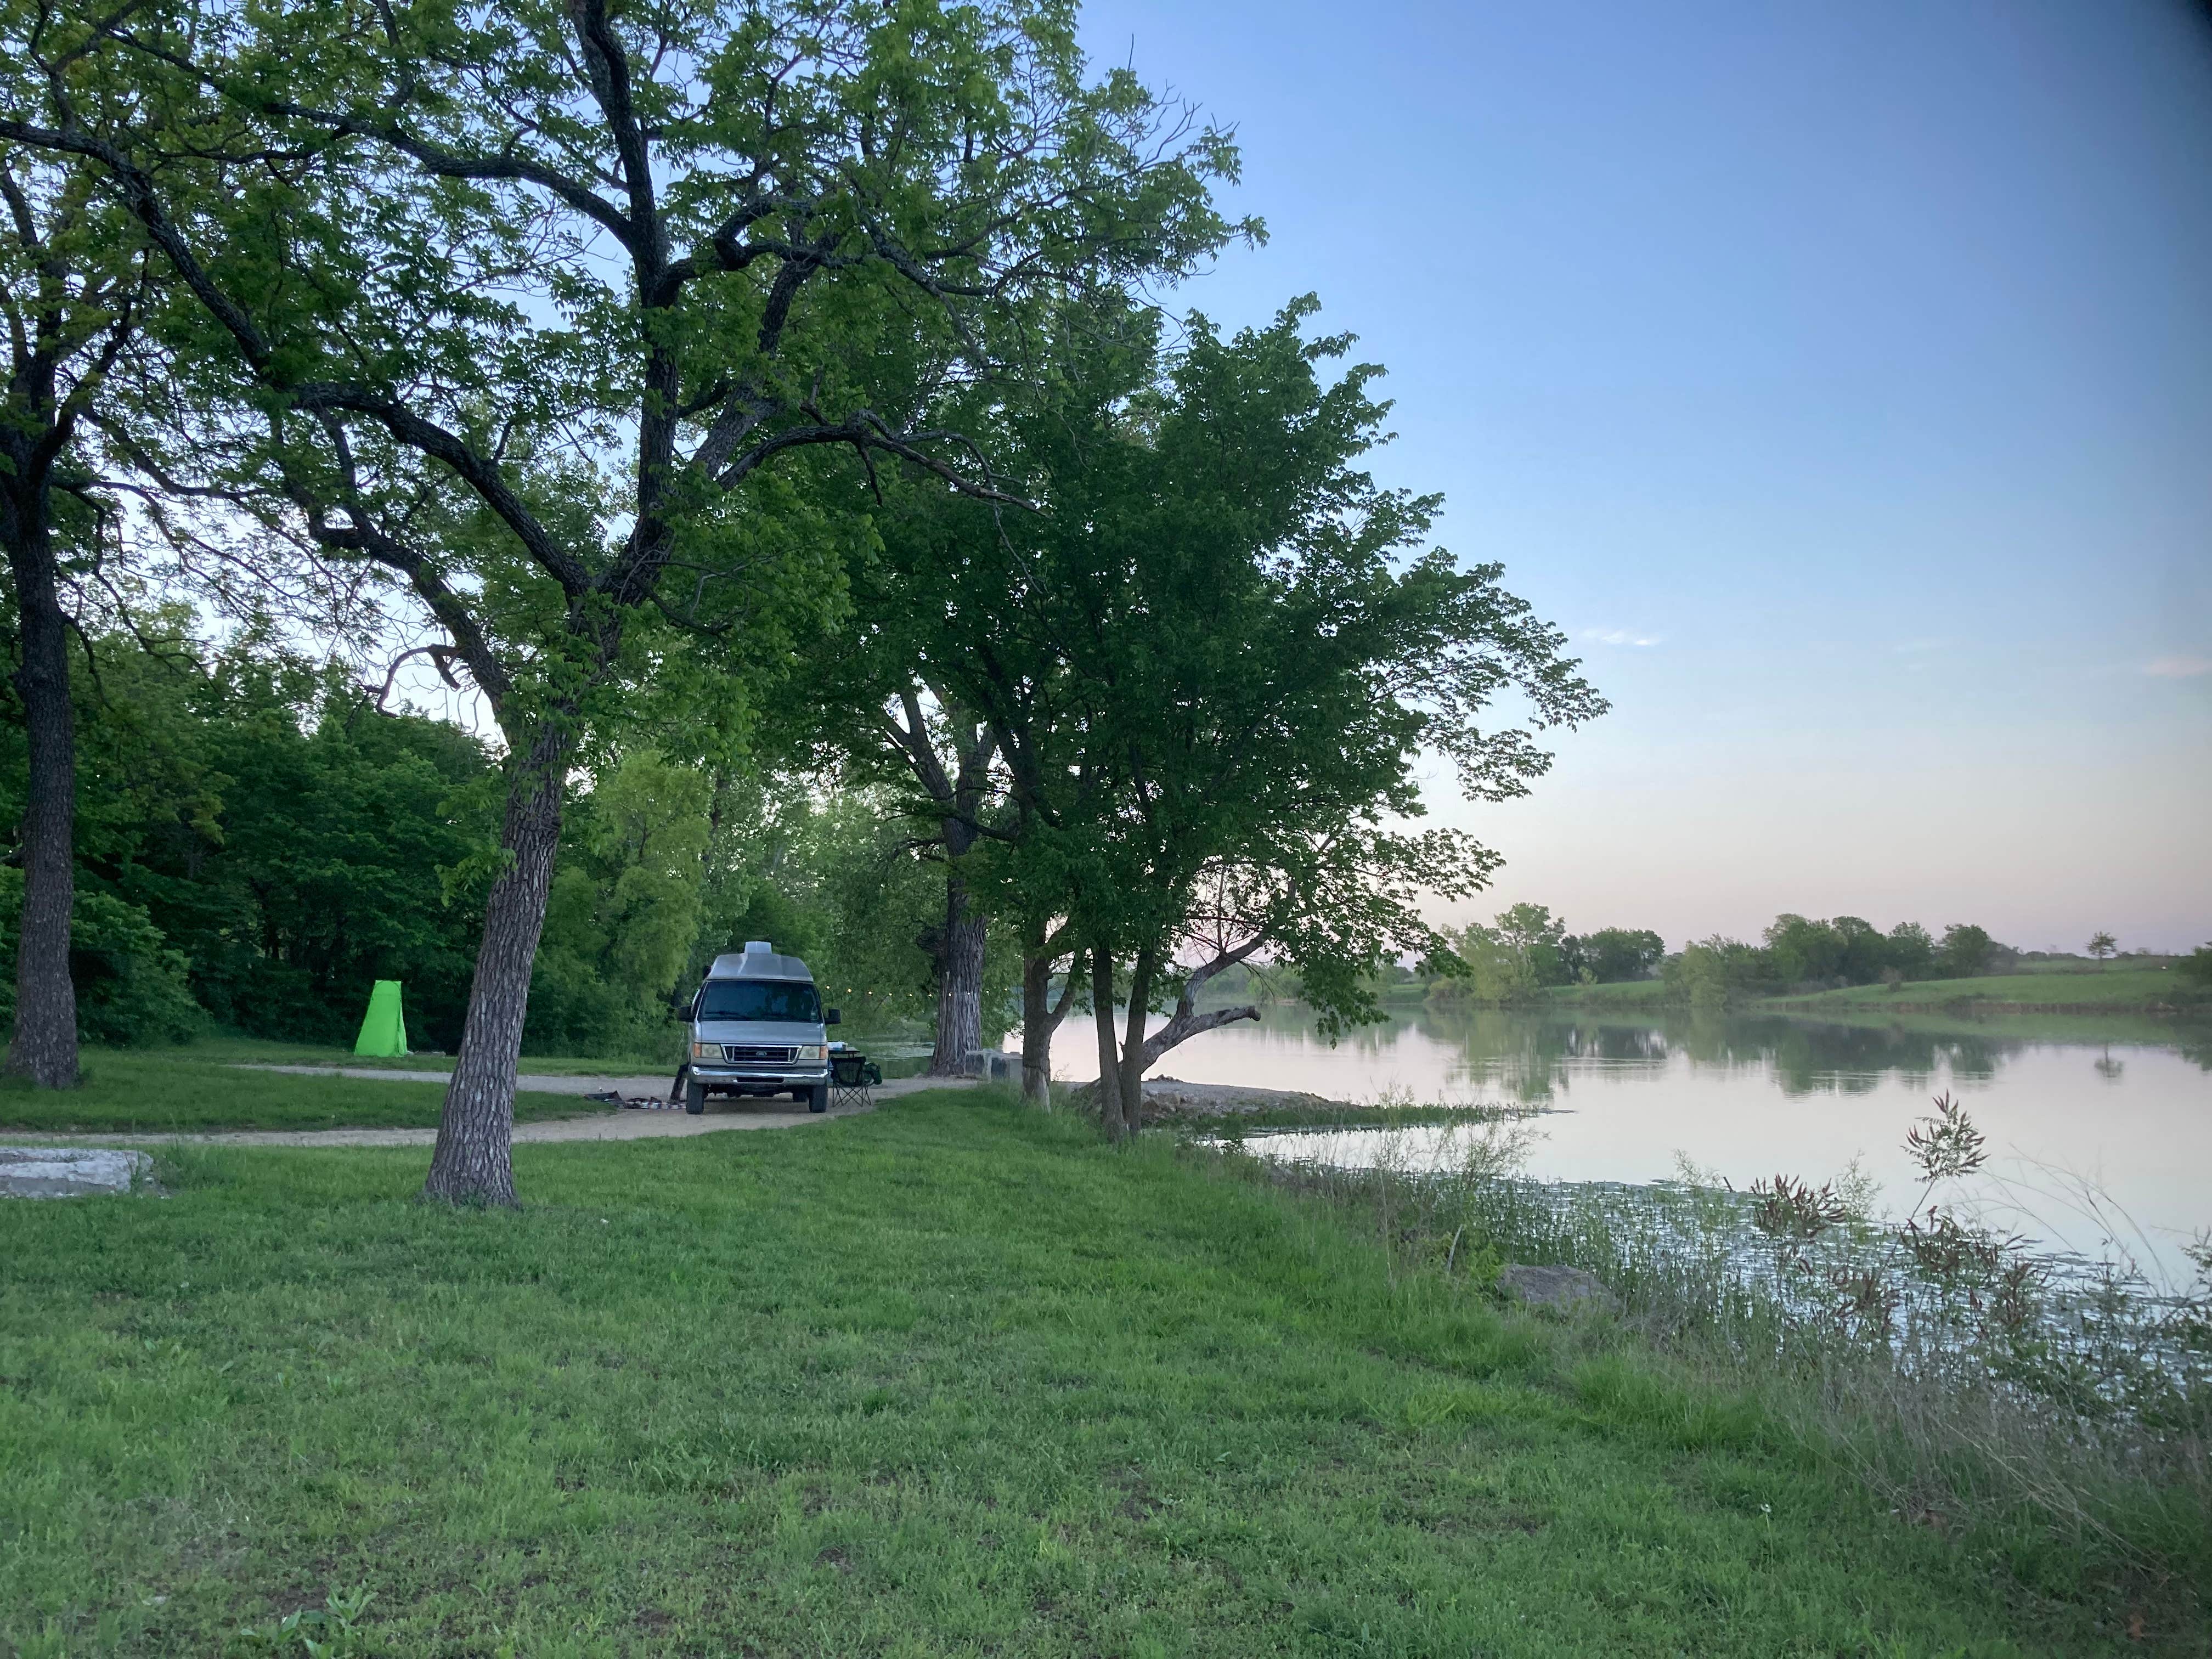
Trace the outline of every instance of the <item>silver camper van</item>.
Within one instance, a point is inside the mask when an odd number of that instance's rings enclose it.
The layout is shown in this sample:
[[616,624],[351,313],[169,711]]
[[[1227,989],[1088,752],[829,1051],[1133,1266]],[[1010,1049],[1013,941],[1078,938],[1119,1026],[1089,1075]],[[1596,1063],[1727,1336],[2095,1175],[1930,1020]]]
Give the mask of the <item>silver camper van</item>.
[[776,953],[768,941],[750,941],[741,952],[718,956],[690,1005],[689,1054],[678,1079],[687,1112],[702,1114],[708,1093],[765,1097],[787,1093],[806,1101],[811,1113],[827,1110],[829,1085],[826,1026],[839,1023],[839,1011],[823,1009],[811,974],[802,959]]

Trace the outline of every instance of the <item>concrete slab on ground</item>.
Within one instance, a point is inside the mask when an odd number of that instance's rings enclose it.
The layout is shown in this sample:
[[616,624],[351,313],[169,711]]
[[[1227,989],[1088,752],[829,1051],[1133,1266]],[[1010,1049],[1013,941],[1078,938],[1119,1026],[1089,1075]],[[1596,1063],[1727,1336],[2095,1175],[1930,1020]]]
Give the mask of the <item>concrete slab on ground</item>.
[[57,1146],[0,1146],[0,1197],[56,1198],[130,1192],[141,1176],[149,1172],[150,1161],[143,1152],[89,1147]]

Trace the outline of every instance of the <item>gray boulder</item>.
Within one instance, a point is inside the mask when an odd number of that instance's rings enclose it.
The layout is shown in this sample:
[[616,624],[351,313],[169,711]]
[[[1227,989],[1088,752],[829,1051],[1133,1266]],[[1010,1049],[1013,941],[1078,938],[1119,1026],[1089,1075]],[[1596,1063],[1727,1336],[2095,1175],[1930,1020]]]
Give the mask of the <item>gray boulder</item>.
[[144,1152],[100,1148],[0,1147],[0,1196],[51,1198],[130,1192],[138,1180],[150,1175],[151,1161]]
[[1504,1291],[1528,1305],[1568,1310],[1586,1304],[1610,1310],[1616,1305],[1615,1297],[1595,1275],[1586,1271],[1566,1266],[1508,1264],[1501,1268],[1498,1284]]

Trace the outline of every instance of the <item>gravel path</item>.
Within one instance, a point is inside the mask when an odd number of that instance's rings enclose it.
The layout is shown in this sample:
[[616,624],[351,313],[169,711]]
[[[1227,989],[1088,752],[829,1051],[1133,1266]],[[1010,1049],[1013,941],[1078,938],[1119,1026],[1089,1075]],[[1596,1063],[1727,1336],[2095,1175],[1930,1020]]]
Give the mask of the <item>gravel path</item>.
[[[517,1078],[518,1091],[583,1095],[617,1091],[626,1097],[647,1096],[658,1099],[667,1097],[672,1073],[648,1076],[576,1076],[522,1074]],[[389,1080],[444,1083],[450,1081],[450,1071],[239,1062],[238,1068],[305,1076],[331,1077],[369,1081]]]
[[[616,1141],[691,1136],[723,1131],[794,1127],[862,1114],[871,1107],[836,1107],[823,1115],[777,1109],[761,1100],[711,1097],[705,1115],[695,1117],[680,1109],[616,1109],[566,1119],[515,1124],[512,1132],[514,1143]],[[10,1143],[156,1146],[173,1143],[235,1146],[328,1147],[412,1147],[434,1145],[434,1127],[305,1131],[252,1131],[149,1134],[10,1133]],[[579,1095],[616,1091],[626,1097],[666,1097],[668,1077],[525,1077],[518,1079],[518,1089]],[[255,1067],[309,1075],[332,1075],[364,1079],[445,1081],[445,1073],[287,1066]],[[963,1086],[969,1079],[913,1078],[890,1080],[872,1091],[877,1103],[928,1089]]]

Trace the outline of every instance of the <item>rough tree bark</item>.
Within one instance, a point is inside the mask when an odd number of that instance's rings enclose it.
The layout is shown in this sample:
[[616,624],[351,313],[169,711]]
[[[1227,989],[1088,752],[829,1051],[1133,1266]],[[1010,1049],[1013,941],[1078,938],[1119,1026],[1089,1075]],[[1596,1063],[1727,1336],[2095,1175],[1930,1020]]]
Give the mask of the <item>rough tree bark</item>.
[[460,1048],[441,1115],[439,1134],[422,1196],[450,1203],[511,1206],[516,1203],[511,1165],[511,1132],[517,1067],[535,956],[543,927],[562,814],[563,795],[574,739],[567,726],[548,726],[518,769],[508,793],[501,842],[509,860],[491,887]]
[[1033,935],[1024,953],[1023,990],[1023,1094],[1025,1100],[1043,1109],[1050,1109],[1051,1043],[1054,1036],[1073,1004],[1079,975],[1077,964],[1072,963],[1058,1000],[1051,996],[1051,977],[1058,957],[1040,936]]
[[1114,1020],[1113,969],[1112,956],[1103,947],[1095,947],[1090,951],[1094,1023],[1098,1052],[1099,1073],[1097,1091],[1103,1127],[1109,1139],[1119,1141],[1133,1131],[1125,1127],[1120,1075],[1118,1038]]
[[29,767],[21,837],[24,893],[17,952],[15,1021],[4,1070],[46,1087],[73,1087],[80,1076],[76,1007],[70,962],[73,899],[74,729],[67,656],[68,623],[59,601],[47,506],[48,483],[43,467],[27,479],[18,466],[0,492],[0,534],[4,536],[18,608],[21,659],[13,679],[24,704]]
[[1133,960],[1121,1048],[1116,1068],[1121,1116],[1119,1139],[1133,1138],[1141,1128],[1144,1113],[1143,1081],[1148,1063],[1145,1058],[1146,1032],[1150,1010],[1150,1000],[1158,973],[1158,955],[1150,950],[1140,950]]
[[[963,1075],[967,1054],[981,1047],[981,1000],[987,938],[987,919],[974,905],[956,864],[947,873],[946,910],[938,958],[939,994],[935,1042],[928,1070],[931,1076]],[[946,839],[947,854],[954,857],[955,827],[948,823]],[[960,839],[972,844],[972,835],[963,835]]]
[[980,1047],[981,991],[988,934],[987,917],[975,906],[959,864],[978,841],[977,815],[988,787],[995,741],[991,731],[933,687],[930,691],[939,709],[939,726],[953,750],[951,770],[939,757],[918,690],[908,687],[899,694],[901,718],[884,711],[882,731],[939,813],[937,833],[947,860],[945,917],[931,948],[939,985],[936,1036],[927,1074],[933,1076],[963,1075],[968,1054]]

